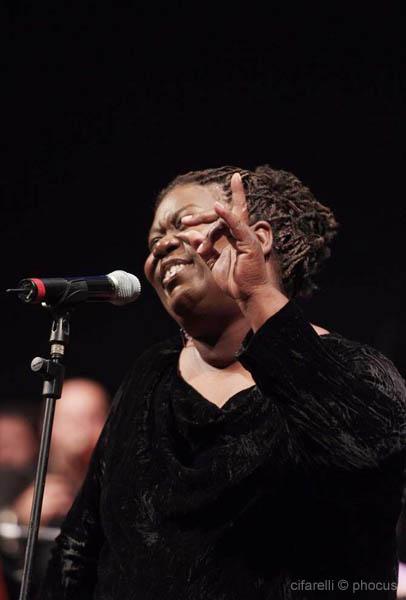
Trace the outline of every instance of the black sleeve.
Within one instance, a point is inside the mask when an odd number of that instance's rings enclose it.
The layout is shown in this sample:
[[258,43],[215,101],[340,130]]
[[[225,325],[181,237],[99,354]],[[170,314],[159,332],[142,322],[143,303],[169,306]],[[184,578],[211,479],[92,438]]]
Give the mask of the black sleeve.
[[99,502],[105,466],[106,449],[113,434],[115,424],[120,407],[120,402],[127,389],[128,375],[116,394],[107,420],[94,451],[85,480],[75,500],[62,525],[60,534],[56,539],[40,594],[41,600],[88,600],[92,598],[97,575],[97,565],[99,553],[102,546],[104,537],[99,518]]
[[249,370],[262,393],[274,400],[284,427],[286,439],[286,450],[290,459],[301,465],[332,465],[339,468],[352,469],[376,466],[390,454],[403,450],[405,446],[406,418],[406,390],[404,381],[392,363],[379,352],[368,346],[357,344],[334,353],[326,340],[321,339],[304,317],[301,309],[292,300],[265,322],[249,341],[245,340],[237,357],[244,367]]

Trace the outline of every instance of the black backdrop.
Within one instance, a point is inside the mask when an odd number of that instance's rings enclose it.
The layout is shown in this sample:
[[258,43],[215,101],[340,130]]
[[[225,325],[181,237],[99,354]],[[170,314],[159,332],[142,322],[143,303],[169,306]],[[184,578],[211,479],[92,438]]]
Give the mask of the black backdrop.
[[[219,6],[175,3],[165,6],[113,8],[106,3],[77,3],[69,8],[61,3],[21,3],[16,0],[1,6],[3,74],[1,123],[2,157],[0,166],[2,196],[1,229],[3,288],[13,286],[21,277],[106,273],[118,267],[142,276],[144,290],[138,303],[121,309],[106,305],[81,307],[73,317],[67,375],[92,375],[114,390],[135,356],[146,346],[177,331],[143,280],[142,267],[146,254],[146,238],[155,193],[176,174],[192,169],[231,163],[249,168],[266,163],[295,172],[319,198],[334,209],[342,228],[332,256],[320,278],[321,290],[304,308],[312,322],[376,346],[392,358],[402,373],[406,373],[404,298],[405,195],[404,190],[404,21],[390,7],[366,14],[345,11],[313,14],[292,5],[283,10],[267,5],[229,6],[219,15]],[[1,373],[2,399],[35,398],[42,386],[28,370],[32,356],[46,352],[49,326],[48,316],[39,308],[27,307],[1,293],[2,364]]]

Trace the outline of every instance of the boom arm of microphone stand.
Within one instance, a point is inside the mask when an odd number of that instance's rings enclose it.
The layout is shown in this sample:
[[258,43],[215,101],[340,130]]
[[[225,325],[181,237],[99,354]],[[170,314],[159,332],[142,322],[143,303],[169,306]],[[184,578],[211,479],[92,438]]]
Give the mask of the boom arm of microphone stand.
[[36,474],[34,485],[34,492],[29,524],[24,566],[20,591],[19,600],[27,600],[32,576],[34,553],[38,535],[45,483],[56,400],[61,396],[65,370],[63,362],[66,347],[69,341],[70,329],[70,316],[73,308],[68,306],[58,307],[44,306],[51,311],[53,319],[49,341],[50,345],[49,359],[38,357],[34,358],[31,364],[32,370],[42,375],[44,380],[42,394],[45,401],[44,415]]

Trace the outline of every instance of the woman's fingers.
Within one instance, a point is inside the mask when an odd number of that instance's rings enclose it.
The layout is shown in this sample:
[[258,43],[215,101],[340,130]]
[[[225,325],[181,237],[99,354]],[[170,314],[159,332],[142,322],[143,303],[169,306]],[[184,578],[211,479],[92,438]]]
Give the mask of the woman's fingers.
[[220,237],[226,236],[232,246],[236,247],[236,240],[249,243],[256,239],[248,224],[248,213],[244,189],[241,177],[239,173],[234,173],[231,179],[232,202],[230,207],[217,201],[214,206],[215,211],[208,211],[182,217],[181,221],[187,225],[196,225],[213,223],[212,227],[208,231],[204,240],[197,249],[198,253],[206,260],[211,257],[215,252],[218,255],[213,246]]
[[223,286],[227,283],[229,276],[230,270],[232,266],[233,258],[233,250],[230,245],[225,247],[221,253],[214,262],[211,268],[213,274],[216,278],[218,282],[222,282]]
[[225,236],[233,247],[236,247],[236,241],[244,242],[250,244],[257,241],[255,236],[248,225],[238,216],[227,207],[216,201],[215,208],[217,215],[217,220],[208,231],[204,240],[199,246],[197,251],[202,257],[206,259],[211,256],[216,242],[220,237]]
[[230,185],[232,194],[232,212],[240,218],[244,222],[248,224],[249,220],[248,210],[247,206],[245,193],[243,184],[242,179],[239,173],[234,173],[231,179]]
[[[248,211],[246,202],[245,193],[241,177],[239,173],[234,173],[231,179],[232,205],[232,212],[245,222],[248,223]],[[195,225],[211,223],[218,219],[218,215],[216,211],[204,211],[191,215],[186,215],[180,219],[182,222],[188,225]]]
[[252,241],[253,237],[253,233],[249,227],[245,222],[241,220],[241,216],[233,212],[229,209],[217,201],[215,204],[215,209],[217,213],[226,223],[231,234],[236,240],[241,241]]
[[206,234],[205,238],[196,251],[206,260],[210,257],[215,253],[218,255],[218,252],[215,250],[214,245],[221,237],[225,235],[229,240],[233,238],[230,234],[229,229],[225,221],[219,219],[216,213],[217,220],[216,221]]
[[195,225],[211,223],[217,220],[218,216],[216,212],[212,211],[206,211],[208,212],[203,212],[192,215],[186,215],[180,219],[181,221],[188,225]]

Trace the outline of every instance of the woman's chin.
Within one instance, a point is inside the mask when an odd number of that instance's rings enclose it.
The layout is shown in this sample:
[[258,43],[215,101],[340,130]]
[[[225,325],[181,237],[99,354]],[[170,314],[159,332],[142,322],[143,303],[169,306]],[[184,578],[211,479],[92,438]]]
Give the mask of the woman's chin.
[[205,284],[193,284],[190,282],[184,282],[176,286],[167,294],[163,300],[165,306],[170,315],[176,320],[182,322],[187,329],[188,324],[193,328],[194,324],[203,320],[205,329],[218,320],[230,319],[240,314],[238,306],[235,302],[215,285],[211,285],[206,280]]
[[201,286],[193,286],[188,282],[180,283],[170,290],[164,292],[165,294],[164,303],[168,310],[176,316],[184,318],[185,316],[195,314],[199,311],[199,307],[207,294],[206,290]]

